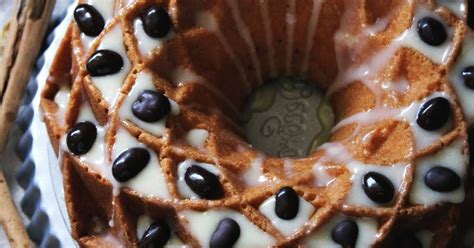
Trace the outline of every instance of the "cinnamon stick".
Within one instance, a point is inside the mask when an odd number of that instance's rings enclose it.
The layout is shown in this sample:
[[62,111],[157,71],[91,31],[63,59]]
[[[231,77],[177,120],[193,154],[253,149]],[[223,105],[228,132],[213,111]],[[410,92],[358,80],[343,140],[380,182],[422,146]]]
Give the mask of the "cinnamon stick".
[[[1,55],[3,56],[0,66],[0,154],[5,148],[9,131],[15,120],[23,93],[29,80],[31,72],[33,68],[51,17],[55,2],[54,0],[37,0],[33,1],[19,0],[16,3],[16,12],[9,24],[7,37],[3,46]],[[2,171],[0,166],[0,203],[0,223],[3,225],[12,247],[33,247],[24,227],[19,214],[13,201]]]

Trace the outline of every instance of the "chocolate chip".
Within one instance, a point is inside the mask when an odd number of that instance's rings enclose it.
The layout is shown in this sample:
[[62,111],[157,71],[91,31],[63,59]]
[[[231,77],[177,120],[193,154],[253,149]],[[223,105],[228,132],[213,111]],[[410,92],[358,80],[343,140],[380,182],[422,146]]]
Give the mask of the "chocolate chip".
[[153,38],[162,38],[168,34],[172,27],[172,23],[169,15],[167,11],[162,7],[151,7],[143,14],[141,18],[143,25],[144,30],[147,35]]
[[78,123],[72,128],[68,132],[66,139],[66,141],[68,148],[73,154],[78,155],[82,155],[87,153],[92,147],[96,139],[97,135],[97,131],[96,126],[92,123],[87,121]]
[[299,208],[299,197],[297,193],[290,187],[285,187],[281,189],[280,189],[276,195],[275,208],[275,212],[278,217],[283,219],[288,220],[295,218],[297,216]]
[[164,247],[170,238],[171,234],[171,231],[169,226],[166,222],[160,221],[162,222],[156,222],[152,224],[148,227],[140,241],[139,246],[141,248],[157,248]]
[[224,218],[226,219],[221,220],[218,225],[211,237],[210,244],[210,248],[223,248],[232,247],[236,243],[239,238],[240,234],[240,228],[238,224],[235,220],[228,218]]
[[105,22],[102,16],[93,6],[86,4],[79,4],[74,11],[74,18],[81,32],[88,36],[95,37],[101,33],[105,26]]
[[449,121],[451,114],[451,104],[446,98],[442,97],[437,97],[432,99],[431,99],[424,103],[420,108],[418,112],[416,120],[418,125],[422,128],[428,131],[433,131],[437,130],[441,128]]
[[158,121],[164,118],[171,111],[171,107],[169,99],[161,93],[156,91],[150,90],[144,90],[139,96],[132,106],[132,111],[135,116],[141,120],[150,123]]
[[474,66],[471,66],[467,67],[463,70],[462,75],[465,86],[470,89],[474,90]]
[[439,192],[447,192],[452,191],[458,189],[461,185],[461,179],[458,174],[457,174],[452,170],[448,168],[441,166],[435,166],[428,171],[424,177],[424,181],[427,186],[432,189]]
[[91,76],[104,76],[114,74],[121,70],[124,64],[122,57],[117,53],[113,51],[109,50],[98,50],[90,57],[86,65],[87,70]]
[[119,182],[125,182],[131,179],[137,175],[146,167],[150,160],[150,153],[146,149],[142,148],[134,147],[136,148],[131,148],[121,153],[115,160],[112,167],[112,173],[115,179]]
[[434,18],[430,17],[425,17],[420,20],[419,21],[417,27],[417,31],[420,37],[423,41],[429,45],[434,46],[438,46],[442,44],[446,41],[448,36],[444,26],[442,23]]
[[215,200],[222,198],[224,196],[224,192],[221,184],[218,177],[214,174],[203,168],[197,165],[191,165],[186,171],[184,176],[186,184],[198,195],[204,199]]
[[370,172],[364,175],[362,183],[363,189],[367,196],[373,201],[379,203],[386,203],[390,202],[393,198],[395,193],[394,187],[391,181],[385,176],[379,173],[375,172]]
[[356,222],[350,219],[345,219],[347,220],[340,221],[333,229],[331,233],[331,238],[332,236],[333,241],[339,244],[344,248],[349,247],[355,247],[356,242],[358,237],[359,229],[358,231],[358,226]]

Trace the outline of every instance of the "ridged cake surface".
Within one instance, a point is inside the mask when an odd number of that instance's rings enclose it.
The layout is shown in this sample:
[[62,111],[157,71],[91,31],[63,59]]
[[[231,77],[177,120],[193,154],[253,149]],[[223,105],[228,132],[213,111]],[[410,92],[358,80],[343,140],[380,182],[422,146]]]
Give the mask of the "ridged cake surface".
[[[446,247],[453,239],[460,211],[472,194],[468,177],[469,151],[467,130],[474,119],[474,41],[472,4],[462,1],[297,0],[144,0],[138,1],[88,0],[78,2],[70,25],[50,71],[50,76],[42,93],[41,105],[51,141],[62,164],[66,201],[71,221],[73,237],[84,247],[159,247],[164,246],[221,247]],[[283,158],[270,156],[252,147],[245,139],[241,122],[242,109],[251,91],[271,79],[286,76],[302,78],[325,91],[333,107],[337,124],[332,129],[330,140],[304,158]],[[305,125],[305,111],[315,106],[293,105],[295,127],[285,125],[280,131],[291,138],[298,135],[298,125]],[[304,93],[296,87],[289,90],[295,98],[304,97]],[[291,145],[282,143],[281,150],[292,149]]]

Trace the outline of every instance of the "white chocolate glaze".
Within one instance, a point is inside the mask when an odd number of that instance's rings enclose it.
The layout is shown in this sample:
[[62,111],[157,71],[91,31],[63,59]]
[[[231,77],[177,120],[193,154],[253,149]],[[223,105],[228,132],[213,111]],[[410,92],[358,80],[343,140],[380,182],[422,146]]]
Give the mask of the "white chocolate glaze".
[[240,228],[240,234],[239,238],[233,247],[237,248],[240,247],[244,248],[251,247],[268,247],[274,245],[276,241],[272,236],[260,229],[242,214],[234,210],[226,209],[214,209],[203,212],[199,212],[190,210],[186,210],[179,213],[180,218],[187,219],[187,226],[192,236],[196,238],[202,247],[209,247],[210,240],[220,221],[226,218],[230,218],[237,222]]
[[327,173],[328,168],[321,165],[322,164],[317,163],[313,168],[314,180],[314,185],[317,187],[326,187],[332,183],[335,179],[335,177]]
[[[154,220],[150,217],[146,215],[143,215],[138,217],[137,222],[137,239],[140,241],[146,231],[151,224],[153,224]],[[172,229],[171,235],[164,247],[169,248],[186,247],[180,239],[174,230]]]
[[425,184],[424,179],[425,175],[428,171],[430,169],[435,166],[443,166],[452,170],[458,174],[463,181],[467,174],[467,169],[469,158],[464,152],[465,144],[463,140],[456,140],[451,144],[442,148],[442,150],[435,154],[427,156],[418,160],[416,166],[416,171],[414,177],[414,182],[411,190],[410,201],[415,204],[432,205],[444,202],[461,203],[465,197],[465,193],[463,183],[461,187],[451,192],[438,192],[431,189]]
[[70,96],[70,88],[66,86],[61,86],[59,90],[56,94],[54,98],[54,102],[56,103],[58,108],[56,114],[56,118],[58,122],[61,126],[64,126],[65,124],[66,112]]
[[138,142],[138,140],[123,128],[119,128],[116,134],[114,145],[112,149],[112,159],[113,161],[123,152],[131,148],[138,147],[147,149],[150,154],[150,160],[146,167],[141,172],[131,179],[121,184],[124,187],[134,190],[143,196],[152,196],[167,199],[171,198],[163,172],[161,168],[160,162],[155,151]]
[[286,25],[287,36],[286,49],[286,61],[285,59],[286,64],[285,65],[286,75],[291,75],[291,67],[293,63],[293,56],[294,36],[295,28],[297,21],[296,12],[296,0],[289,0],[288,5],[288,7],[285,19]]
[[249,167],[245,172],[242,177],[244,181],[247,185],[252,186],[258,185],[264,183],[268,181],[268,179],[263,173],[263,166],[266,159],[266,157],[262,154],[257,154],[256,158],[253,160]]
[[183,198],[194,199],[200,199],[200,196],[195,193],[187,184],[185,180],[185,174],[187,169],[193,165],[196,165],[201,167],[205,169],[211,173],[217,176],[221,176],[218,168],[211,164],[197,162],[193,160],[189,159],[186,160],[178,164],[178,174],[177,187],[178,191]]
[[464,81],[462,77],[462,73],[465,68],[469,66],[474,66],[474,56],[472,56],[472,51],[474,51],[474,33],[470,30],[466,30],[466,35],[463,42],[463,48],[458,57],[456,62],[454,66],[449,73],[449,77],[456,92],[459,100],[463,109],[465,117],[470,123],[474,123],[474,90],[470,89],[465,86]]
[[304,52],[304,57],[301,70],[301,74],[304,75],[308,72],[310,58],[312,54],[311,52],[314,44],[314,40],[319,21],[319,17],[321,9],[321,6],[324,0],[313,0],[313,4],[311,12],[311,17],[308,26],[306,41]]
[[422,245],[422,247],[431,247],[431,245],[433,238],[434,234],[431,231],[427,230],[423,230],[416,232],[415,235],[420,241]]
[[467,6],[464,0],[438,0],[436,1],[439,6],[443,6],[450,10],[451,11],[459,18],[464,20],[467,10]]
[[237,0],[225,0],[227,4],[231,10],[232,17],[236,24],[239,33],[242,38],[247,46],[251,61],[255,70],[257,82],[259,85],[263,84],[263,79],[262,75],[261,68],[258,58],[255,45],[249,30],[247,26],[243,20],[241,15]]
[[[105,27],[104,28],[109,24],[113,17],[114,13],[115,5],[115,1],[113,0],[87,0],[87,4],[91,5],[100,13],[103,18],[105,23]],[[94,41],[95,41],[97,37],[92,37],[85,34],[81,32],[81,40],[83,45],[86,49],[87,52]]]
[[[309,236],[305,242],[307,247],[313,247],[336,248],[340,248],[341,246],[333,241],[331,237],[331,233],[333,229],[339,222],[349,218],[341,215],[337,215],[332,218],[329,222],[320,227],[315,230],[313,234]],[[356,248],[364,248],[369,247],[376,240],[378,231],[378,225],[376,220],[367,218],[351,218],[357,223],[359,232],[355,247]]]
[[191,129],[186,135],[185,139],[187,143],[196,148],[201,149],[205,148],[206,142],[209,136],[209,132],[207,130],[203,129]]
[[[105,136],[107,131],[107,127],[101,127],[98,123],[95,117],[91,107],[88,102],[84,102],[81,106],[77,121],[77,123],[87,121],[92,123],[96,126],[97,130],[97,134],[96,139],[93,145],[89,151],[85,154],[79,156],[81,162],[88,165],[92,166],[92,169],[103,176],[106,176],[106,170],[104,165],[107,164],[107,158],[105,142]],[[64,135],[62,139],[62,145],[63,149],[69,151],[66,144],[66,135]]]
[[303,197],[299,197],[299,208],[296,217],[290,220],[280,219],[275,212],[276,197],[272,196],[266,200],[259,206],[259,210],[274,226],[278,230],[285,236],[290,236],[297,231],[307,223],[315,211],[315,207],[311,203],[307,202]]
[[265,34],[265,38],[267,50],[268,58],[268,62],[270,70],[270,76],[275,77],[277,74],[274,57],[275,57],[275,50],[273,44],[273,39],[272,24],[269,12],[268,5],[269,5],[268,0],[259,0],[258,2],[260,6],[260,12],[262,16],[262,23],[264,28]]
[[[397,197],[398,193],[400,190],[406,174],[407,165],[395,165],[389,166],[375,165],[363,164],[362,162],[354,161],[346,165],[352,174],[351,178],[352,186],[346,198],[346,205],[366,206],[371,207],[388,206],[393,204]],[[365,174],[370,172],[375,172],[379,173],[383,175],[389,179],[393,185],[395,190],[395,195],[393,200],[389,203],[380,205],[370,199],[365,193],[362,186],[363,178]]]
[[[153,79],[151,74],[146,71],[142,71],[137,75],[135,84],[127,96],[119,110],[120,117],[125,120],[130,120],[144,130],[150,133],[159,137],[162,137],[165,133],[167,117],[164,118],[156,122],[150,123],[141,120],[134,115],[132,111],[132,105],[137,99],[143,91],[148,90],[152,90],[157,91],[157,90],[153,83]],[[174,115],[178,115],[180,111],[179,105],[174,101],[170,99],[171,110],[170,114]]]
[[224,50],[233,62],[236,67],[241,78],[247,88],[247,91],[250,91],[251,86],[246,74],[242,63],[236,55],[234,51],[229,43],[227,39],[220,30],[219,25],[214,15],[210,12],[199,12],[196,18],[197,25],[202,28],[214,33],[222,45]]
[[121,24],[116,24],[103,38],[98,50],[105,49],[111,50],[117,53],[122,57],[123,61],[123,66],[121,70],[115,74],[97,77],[90,77],[93,83],[101,92],[103,97],[110,106],[114,105],[117,97],[119,94],[122,86],[130,70],[131,66],[124,45],[124,41],[123,37]]
[[163,38],[152,38],[146,34],[143,28],[143,23],[141,19],[137,18],[134,22],[134,34],[137,41],[137,45],[141,55],[144,57],[148,57],[155,51],[159,51],[164,43],[174,38],[176,34],[172,28],[169,33]]

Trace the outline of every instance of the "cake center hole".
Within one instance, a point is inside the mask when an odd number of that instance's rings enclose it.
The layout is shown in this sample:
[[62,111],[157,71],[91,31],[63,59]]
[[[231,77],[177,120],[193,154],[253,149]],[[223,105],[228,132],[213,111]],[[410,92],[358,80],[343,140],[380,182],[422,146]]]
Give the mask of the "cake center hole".
[[247,141],[255,148],[271,156],[299,158],[308,156],[320,146],[329,140],[331,134],[331,130],[334,125],[334,113],[331,105],[324,91],[309,83],[302,79],[290,77],[285,77],[276,79],[270,80],[252,92],[247,99],[244,110],[243,115],[245,133]]

